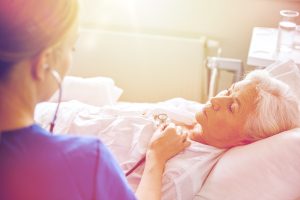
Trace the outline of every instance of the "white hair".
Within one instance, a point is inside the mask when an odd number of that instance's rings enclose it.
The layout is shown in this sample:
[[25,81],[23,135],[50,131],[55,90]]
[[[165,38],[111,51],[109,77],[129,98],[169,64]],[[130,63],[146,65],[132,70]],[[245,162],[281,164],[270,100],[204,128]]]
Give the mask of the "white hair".
[[254,70],[248,74],[244,79],[257,83],[256,88],[257,93],[256,106],[256,110],[250,114],[248,118],[244,127],[247,136],[254,141],[268,137],[276,134],[296,127],[300,127],[299,103],[297,98],[291,90],[288,85],[270,76],[268,72],[264,70]]

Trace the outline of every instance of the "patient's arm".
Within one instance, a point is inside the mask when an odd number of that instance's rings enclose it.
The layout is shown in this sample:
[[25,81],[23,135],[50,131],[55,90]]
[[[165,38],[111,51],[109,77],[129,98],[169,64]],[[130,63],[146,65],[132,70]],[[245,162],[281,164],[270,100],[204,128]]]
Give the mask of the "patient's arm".
[[165,165],[167,161],[185,148],[190,145],[190,142],[186,140],[187,135],[179,135],[176,133],[176,129],[174,125],[169,125],[163,132],[163,136],[162,136],[155,140],[151,143],[146,155],[146,162],[144,171],[142,176],[141,181],[137,189],[136,194],[137,198],[141,200],[157,200],[161,199],[162,177]]

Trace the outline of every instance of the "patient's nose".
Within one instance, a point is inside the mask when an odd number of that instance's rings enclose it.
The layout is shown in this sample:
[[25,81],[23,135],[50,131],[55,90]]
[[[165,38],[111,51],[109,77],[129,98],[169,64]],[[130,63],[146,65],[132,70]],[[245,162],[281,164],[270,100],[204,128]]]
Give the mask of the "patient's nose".
[[216,97],[212,97],[214,98],[211,98],[210,102],[211,102],[212,109],[216,111],[218,111],[220,108],[220,106],[217,98]]
[[225,108],[227,107],[231,100],[231,98],[226,96],[218,96],[211,98],[211,100],[210,101],[212,105],[212,109],[216,111],[221,110],[219,109]]

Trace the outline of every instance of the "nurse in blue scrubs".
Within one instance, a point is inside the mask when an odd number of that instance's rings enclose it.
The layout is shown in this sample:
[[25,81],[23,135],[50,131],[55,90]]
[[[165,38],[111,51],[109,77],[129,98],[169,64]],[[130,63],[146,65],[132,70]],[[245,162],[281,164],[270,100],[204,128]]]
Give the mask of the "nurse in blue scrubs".
[[49,98],[58,88],[57,79],[64,77],[71,63],[72,51],[77,35],[77,27],[78,5],[76,0],[0,0],[0,7],[0,200],[93,200],[99,199],[120,200],[135,199],[150,200],[161,199],[161,181],[166,161],[191,144],[186,139],[186,135],[177,135],[175,127],[169,126],[163,130],[163,136],[153,141],[149,146],[146,156],[145,170],[135,195],[130,188],[122,171],[107,148],[97,138],[86,138],[57,135],[52,135],[35,123],[33,117],[36,104]]

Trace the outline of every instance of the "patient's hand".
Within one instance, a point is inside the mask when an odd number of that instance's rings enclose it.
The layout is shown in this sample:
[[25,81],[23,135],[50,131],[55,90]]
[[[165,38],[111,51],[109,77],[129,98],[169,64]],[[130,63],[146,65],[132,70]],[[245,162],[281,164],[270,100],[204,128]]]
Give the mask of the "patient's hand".
[[181,134],[177,133],[176,128],[176,126],[172,123],[171,123],[163,130],[161,129],[157,131],[156,132],[151,140],[153,140],[152,141],[148,150],[147,154],[151,153],[155,155],[162,163],[164,163],[171,158],[183,150],[190,145],[190,141],[187,140],[188,134],[186,133]]

